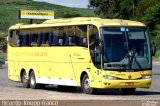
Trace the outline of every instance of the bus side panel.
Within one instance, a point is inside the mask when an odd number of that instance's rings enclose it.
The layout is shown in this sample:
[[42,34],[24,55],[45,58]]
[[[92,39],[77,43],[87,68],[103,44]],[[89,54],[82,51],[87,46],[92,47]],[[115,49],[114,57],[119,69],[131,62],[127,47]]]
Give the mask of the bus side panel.
[[14,61],[8,61],[8,77],[10,80],[17,81],[16,75],[15,72],[16,74],[15,69],[15,67],[14,63],[15,65]]
[[45,47],[41,47],[41,49],[37,49],[40,53],[45,52],[46,55],[45,56],[41,56],[41,58],[37,58],[39,69],[38,82],[39,83],[52,84],[63,85],[76,86],[75,74],[73,70],[73,66],[72,66],[70,54],[71,48],[69,47],[51,47],[47,48]]
[[71,79],[75,79],[75,77],[72,66],[71,67],[71,63],[54,63],[54,67],[56,67],[53,72],[52,75],[57,78],[58,76],[58,78]]
[[[94,67],[92,63],[77,63],[75,64],[77,72],[76,77],[78,82],[78,86],[82,86],[81,85],[80,81],[81,83],[80,78],[83,71],[84,73],[84,69],[87,74],[88,74],[90,82],[90,86],[94,88],[101,88],[101,71],[95,67]],[[98,73],[96,72],[99,71]]]
[[89,86],[96,88],[101,87],[101,75],[100,71],[97,75],[97,68],[95,67],[94,66],[91,60],[89,50],[88,52],[88,48],[81,47],[77,47],[76,49],[75,47],[72,53],[72,61],[74,65],[75,69],[74,70],[76,73],[76,79],[79,87],[80,85],[81,87],[81,76],[82,72],[86,72],[88,74],[90,82],[92,83],[90,83],[91,85]]
[[52,63],[50,62],[41,62],[43,61],[37,63],[39,68],[38,72],[37,77],[43,78],[46,77],[44,78],[49,78],[51,76],[49,72],[53,70],[51,66],[52,66]]
[[75,79],[75,76],[76,72],[75,74],[71,58],[71,52],[72,52],[74,48],[72,47],[56,47],[54,48],[53,46],[54,50],[54,55],[52,55],[53,66],[52,75],[55,78],[59,78],[60,80],[59,79],[60,83],[58,84],[62,85],[65,84],[63,85],[76,86],[77,84],[77,83]]
[[14,65],[15,69],[15,73],[16,81],[21,81],[20,76],[20,72],[19,74],[20,70],[19,63],[21,63],[17,61],[13,62],[16,63]]
[[[17,71],[16,73],[15,64],[15,60],[12,58],[14,58],[13,55],[15,54],[12,53],[13,49],[13,47],[10,47],[8,44],[7,46],[7,50],[9,51],[7,51],[8,65],[8,77],[9,79],[14,81],[18,81],[18,77],[16,75]],[[17,65],[17,67],[18,67],[18,66]]]

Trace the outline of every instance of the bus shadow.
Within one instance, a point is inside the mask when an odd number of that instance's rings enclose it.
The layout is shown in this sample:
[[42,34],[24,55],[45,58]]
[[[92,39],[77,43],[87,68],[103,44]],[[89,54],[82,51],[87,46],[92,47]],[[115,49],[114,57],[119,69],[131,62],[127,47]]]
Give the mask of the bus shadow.
[[[71,89],[68,87],[60,88],[57,86],[50,86],[46,85],[45,87],[40,87],[35,90],[43,90],[50,91],[59,92],[72,93],[82,93],[81,89],[79,88]],[[16,85],[18,86],[14,86],[18,88],[30,89],[32,88],[24,88],[24,87],[20,85]]]
[[[108,90],[100,90],[94,94],[97,95],[120,95],[120,96],[124,95],[125,96],[120,90],[116,90],[110,89]],[[160,92],[156,91],[145,91],[137,90],[133,95],[139,96],[144,95],[160,95]]]
[[[42,88],[37,88],[40,90],[52,91],[57,92],[72,93],[74,93],[81,94],[82,92],[81,88],[77,88],[77,87],[74,89],[70,89],[69,87],[59,88],[57,87],[59,86],[47,86],[49,85],[46,86]],[[117,90],[113,89],[108,89],[104,90],[100,89],[96,91],[93,95],[114,95],[118,96],[116,95],[123,96],[121,95],[126,96],[124,95],[123,94],[120,90],[116,89]],[[144,95],[160,95],[160,92],[158,91],[147,91],[143,90],[145,91],[140,90],[136,90],[136,91],[133,95],[139,96]],[[23,86],[17,86],[15,87],[22,88],[23,88]]]
[[160,95],[160,92],[156,91],[138,91],[134,94],[137,95]]
[[[121,95],[125,96],[120,90],[108,89],[106,90],[98,90],[92,95],[113,95],[118,96],[116,95],[123,96]],[[75,90],[67,89],[59,89],[58,87],[56,88],[45,88],[45,90],[56,91],[60,92],[73,93],[80,93],[78,94],[82,93],[82,92],[81,88],[76,88]],[[137,90],[133,95],[139,96],[148,95],[160,95],[160,92],[156,91],[143,91]]]
[[43,89],[45,90],[52,91],[62,92],[67,93],[82,93],[81,88],[76,88],[78,87],[73,88],[67,87],[63,87],[59,88],[58,86],[53,86],[49,87],[51,86],[47,86]]

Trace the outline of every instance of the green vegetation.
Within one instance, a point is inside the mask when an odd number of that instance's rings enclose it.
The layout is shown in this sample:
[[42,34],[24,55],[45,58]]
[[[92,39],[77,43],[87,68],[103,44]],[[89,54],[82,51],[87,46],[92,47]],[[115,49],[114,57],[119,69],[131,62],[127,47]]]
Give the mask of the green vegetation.
[[[28,20],[19,20],[18,17],[18,11],[19,9],[36,10],[54,10],[55,12],[55,18],[66,17],[67,14],[71,15],[71,13],[74,17],[75,15],[75,14],[79,16],[94,16],[94,14],[93,10],[89,9],[82,9],[76,8],[72,8],[56,5],[51,4],[43,2],[36,2],[29,0],[18,1],[16,0],[10,0],[7,2],[0,2],[0,29],[2,30],[6,30],[9,26],[14,24],[17,23],[27,23],[30,21]],[[39,23],[45,20],[40,20],[42,21],[33,21],[37,23]],[[69,16],[71,17],[73,16]]]
[[[6,46],[6,41],[7,31],[9,27],[10,26],[17,23],[23,23],[28,24],[30,20],[26,19],[18,19],[18,11],[19,9],[34,10],[51,10],[55,11],[55,18],[70,17],[77,17],[84,16],[86,17],[91,16],[95,16],[94,13],[93,9],[74,8],[64,7],[66,6],[55,5],[43,2],[36,2],[32,0],[1,0],[0,3],[0,49],[1,49]],[[44,21],[45,20],[34,20],[34,23],[40,23]]]
[[1,51],[0,52],[0,60],[4,60],[5,59],[6,61],[7,57],[7,54]]
[[156,58],[160,60],[160,0],[89,0],[90,4],[90,8],[91,7],[95,9],[95,13],[101,17],[108,18],[113,18],[126,19],[138,21],[142,22],[146,24],[148,28],[150,37],[153,43],[154,41],[156,45],[158,50],[157,51]]
[[159,61],[160,59],[160,50],[157,50],[156,55],[152,58],[156,61]]

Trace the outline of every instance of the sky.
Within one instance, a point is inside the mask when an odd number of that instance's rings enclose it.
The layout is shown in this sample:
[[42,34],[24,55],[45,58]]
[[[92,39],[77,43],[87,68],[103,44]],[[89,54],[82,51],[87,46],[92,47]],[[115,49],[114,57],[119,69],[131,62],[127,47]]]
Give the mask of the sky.
[[87,8],[89,3],[88,0],[33,0],[36,1],[42,1],[54,4],[63,5],[63,6],[72,7],[85,8]]

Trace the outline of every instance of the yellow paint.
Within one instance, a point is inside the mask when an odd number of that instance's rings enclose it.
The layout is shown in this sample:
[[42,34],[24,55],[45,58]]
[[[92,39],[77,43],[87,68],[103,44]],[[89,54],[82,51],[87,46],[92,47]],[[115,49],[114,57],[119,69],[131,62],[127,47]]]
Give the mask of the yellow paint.
[[38,10],[20,10],[19,14],[20,18],[24,18],[35,19],[54,19],[54,15],[55,15],[54,11]]
[[[123,88],[127,87],[123,84],[126,82],[134,82],[135,84],[133,88],[149,87],[151,86],[146,84],[151,82],[151,79],[140,79],[144,73],[144,75],[150,75],[152,74],[151,70],[142,71],[138,72],[126,72],[110,71],[99,69],[96,68],[91,61],[90,53],[89,48],[80,47],[76,46],[72,47],[65,47],[67,46],[61,47],[57,46],[47,47],[13,47],[8,44],[8,76],[10,80],[16,81],[20,81],[20,73],[23,68],[26,72],[29,77],[29,72],[31,69],[34,70],[36,77],[43,78],[43,77],[48,78],[72,79],[76,81],[77,82],[77,86],[81,86],[80,79],[82,72],[86,72],[88,74],[90,82],[90,86],[94,88]],[[74,19],[61,19],[45,21],[43,24],[27,25],[17,25],[11,26],[9,30],[16,29],[18,29],[23,32],[28,32],[26,31],[35,32],[42,31],[47,29],[47,31],[52,29],[55,26],[69,26],[74,25],[72,26],[79,25],[92,25],[90,24],[97,26],[98,30],[102,25],[103,23],[103,26],[113,26],[111,25],[121,26],[122,23],[121,20],[108,19],[92,18],[76,18]],[[146,26],[142,23],[133,21],[123,20],[126,24],[128,26]],[[107,75],[114,76],[123,80],[108,80],[103,78],[103,75]],[[129,81],[128,77],[130,74],[132,77]],[[106,85],[106,83],[110,83],[112,85]],[[84,59],[79,59],[79,58],[83,58]],[[87,34],[87,38],[89,38],[88,36]]]
[[42,16],[54,16],[54,11],[49,11],[39,10],[33,11],[35,10],[21,10],[21,15],[32,15],[30,16],[34,15],[37,16],[35,15]]

